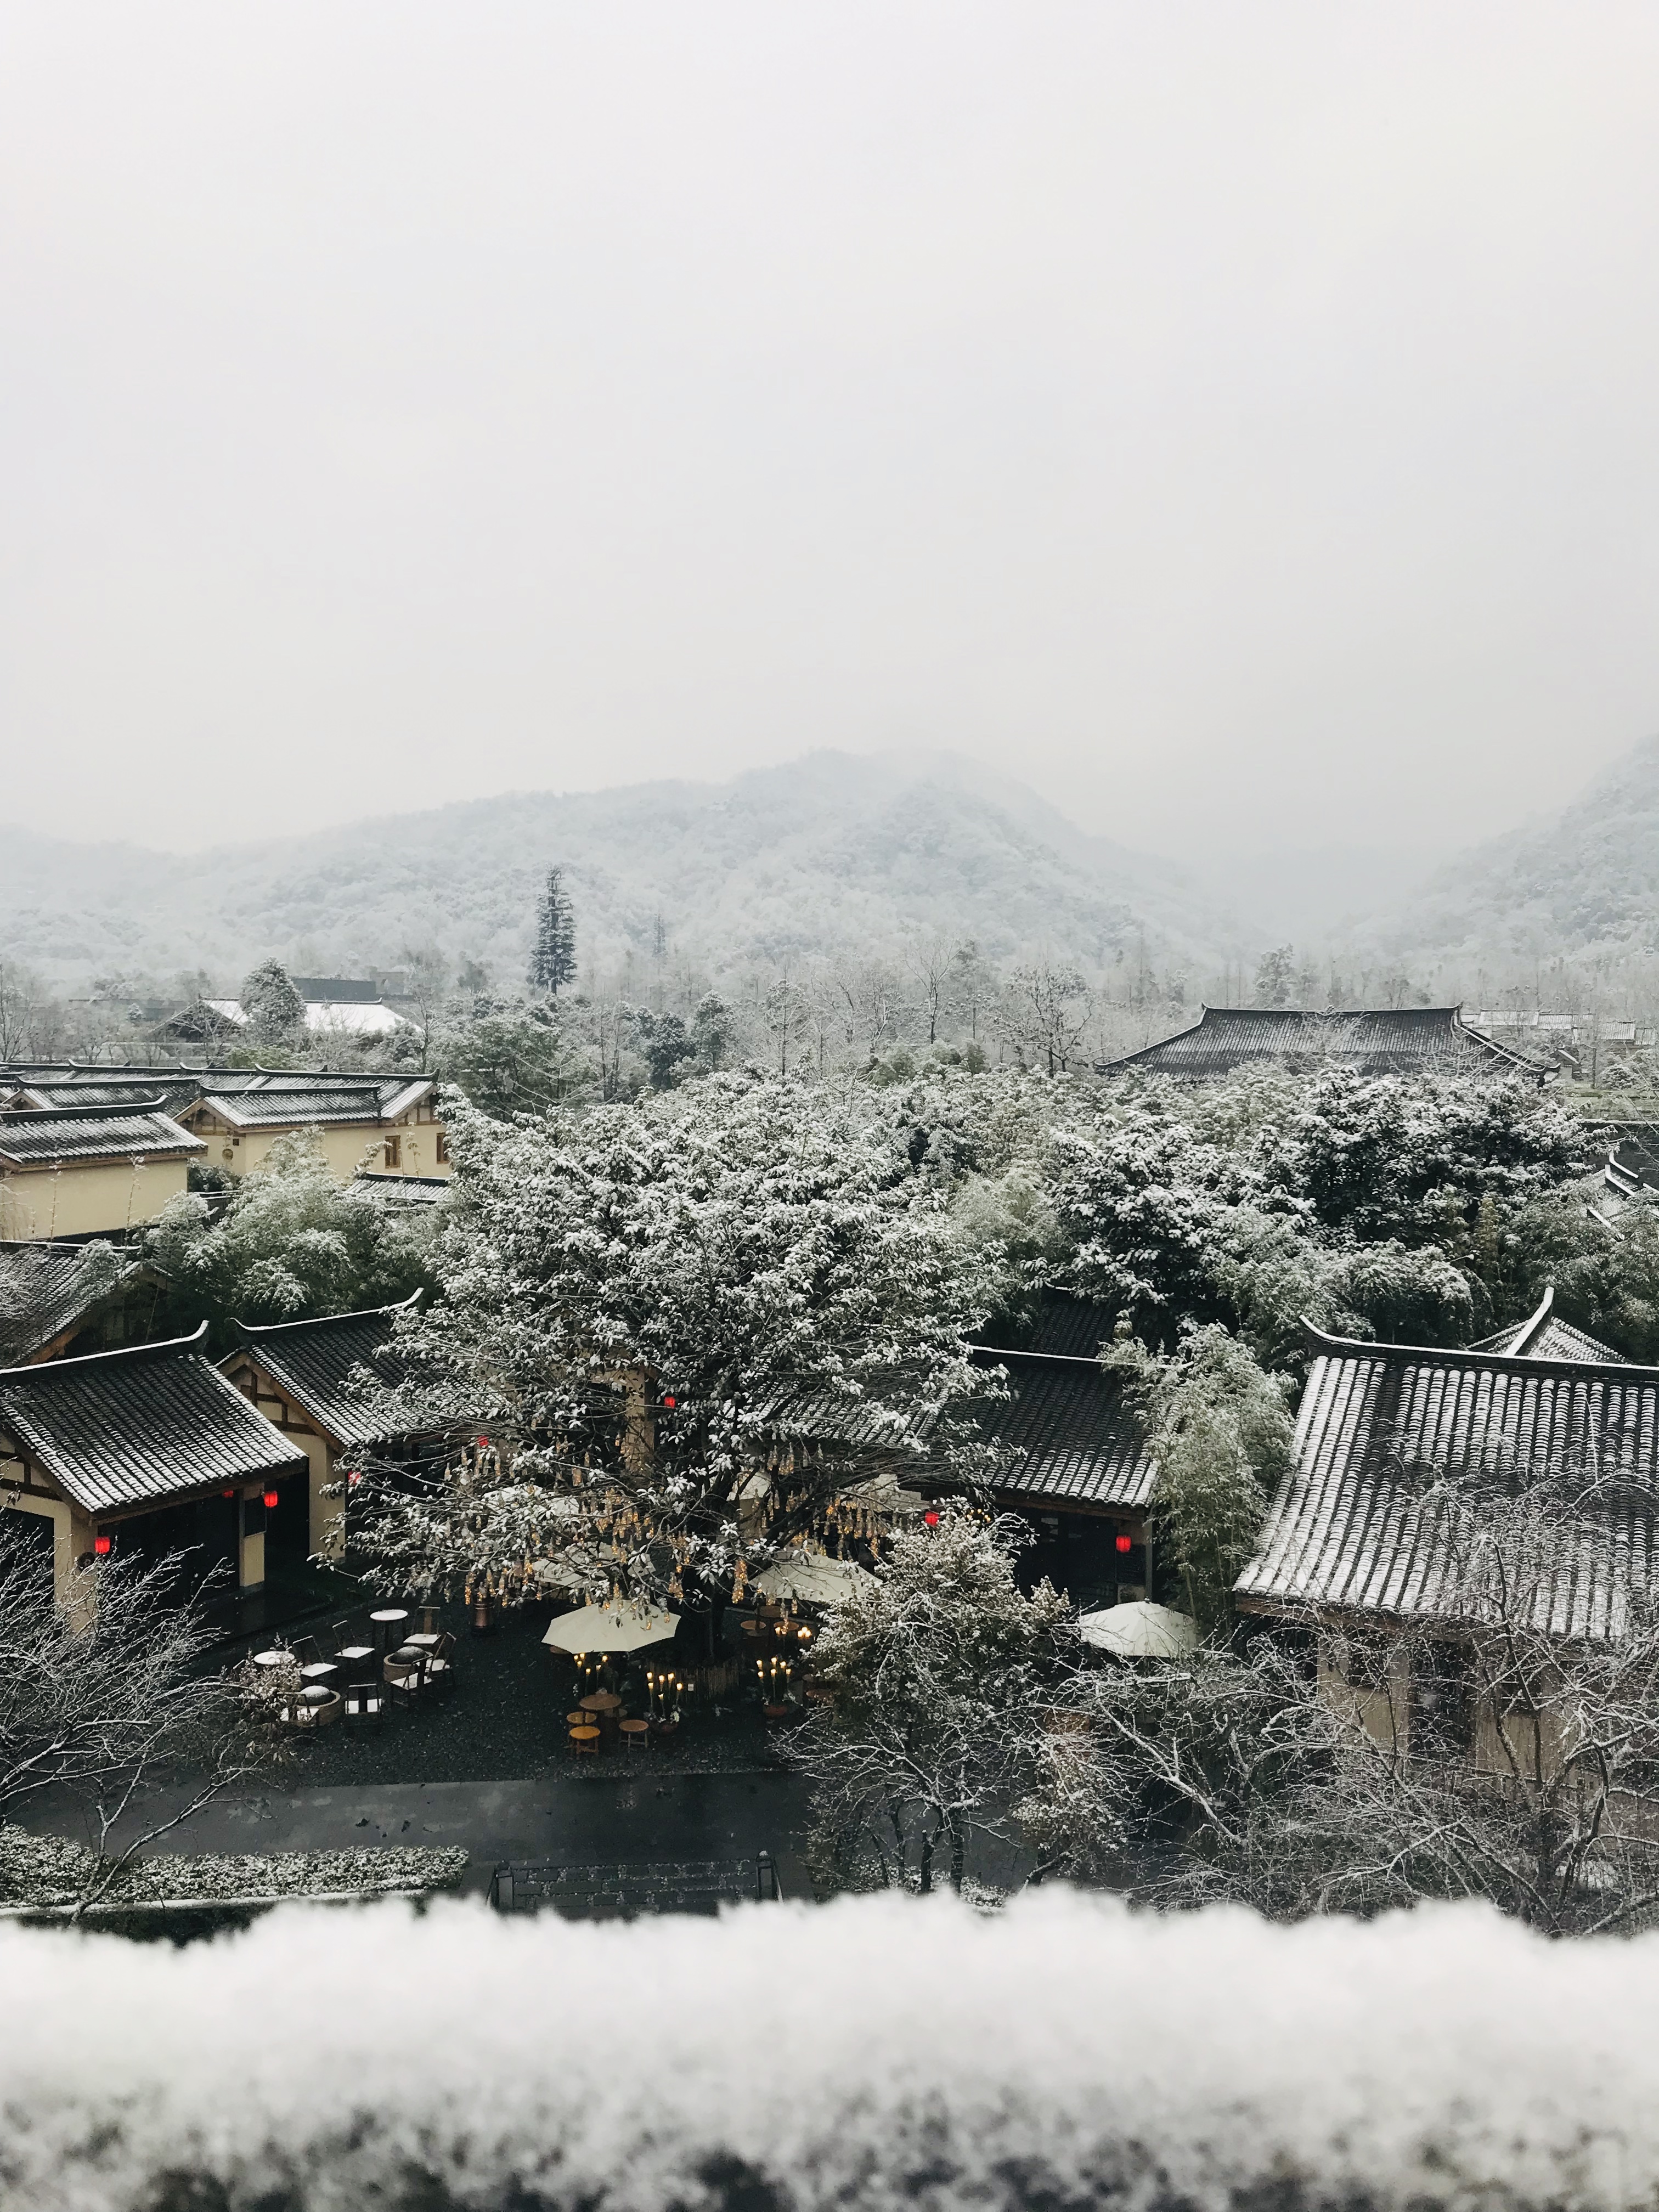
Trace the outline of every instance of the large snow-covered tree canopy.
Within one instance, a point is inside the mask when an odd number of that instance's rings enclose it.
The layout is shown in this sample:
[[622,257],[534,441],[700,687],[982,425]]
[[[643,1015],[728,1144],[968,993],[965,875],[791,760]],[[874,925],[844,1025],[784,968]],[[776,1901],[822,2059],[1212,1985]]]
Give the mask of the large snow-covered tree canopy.
[[442,1295],[414,1329],[411,1347],[428,1369],[463,1390],[488,1447],[472,1449],[430,1488],[359,1495],[365,1542],[408,1587],[470,1586],[511,1599],[558,1577],[572,1589],[693,1598],[737,1590],[791,1543],[830,1549],[878,1531],[870,1484],[959,1441],[959,1409],[988,1382],[969,1359],[967,1335],[997,1299],[998,1251],[959,1238],[936,1180],[920,1171],[901,1121],[869,1093],[738,1075],[716,1075],[641,1102],[493,1123],[453,1097],[445,1105],[457,1185],[437,1259]]

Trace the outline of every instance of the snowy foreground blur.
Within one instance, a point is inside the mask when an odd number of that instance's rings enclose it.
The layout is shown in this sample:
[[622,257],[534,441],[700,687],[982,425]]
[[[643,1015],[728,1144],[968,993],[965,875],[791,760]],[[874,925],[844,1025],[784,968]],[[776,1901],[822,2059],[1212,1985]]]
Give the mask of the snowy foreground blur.
[[481,1907],[282,1909],[244,1936],[181,1949],[18,1929],[0,1936],[9,2020],[0,2203],[35,2208],[381,2208],[705,2207],[1097,2204],[1218,2206],[1248,2188],[1269,2204],[1446,2205],[1492,2190],[1511,2204],[1611,2207],[1650,2196],[1659,2176],[1659,1939],[1551,1945],[1479,1908],[1439,1907],[1364,1925],[1328,1921],[1279,1929],[1231,1910],[1160,1920],[1054,1891],[981,1918],[951,1900],[864,1899],[622,1926],[496,1920]]

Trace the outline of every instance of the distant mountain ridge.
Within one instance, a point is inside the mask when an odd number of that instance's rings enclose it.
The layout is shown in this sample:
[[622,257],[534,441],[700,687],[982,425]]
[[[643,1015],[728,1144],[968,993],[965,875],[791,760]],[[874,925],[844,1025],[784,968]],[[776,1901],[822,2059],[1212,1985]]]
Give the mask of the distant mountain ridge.
[[1364,933],[1387,950],[1470,975],[1478,964],[1496,972],[1575,955],[1644,958],[1659,950],[1659,736],[1641,742],[1556,816],[1474,848],[1433,872],[1407,909],[1381,913]]
[[522,978],[534,905],[549,865],[562,865],[576,908],[580,957],[607,965],[651,956],[659,915],[670,942],[717,971],[752,961],[782,966],[806,954],[896,951],[920,934],[971,937],[994,959],[1044,951],[1098,969],[1124,957],[1205,972],[1243,950],[1239,926],[1223,918],[1186,870],[1082,831],[1027,787],[951,756],[870,757],[821,752],[720,784],[663,781],[593,793],[514,793],[183,858],[122,846],[87,847],[9,831],[3,951],[64,983],[102,974],[204,969],[227,981],[269,952],[309,973],[349,972],[428,945],[482,961],[509,988]]

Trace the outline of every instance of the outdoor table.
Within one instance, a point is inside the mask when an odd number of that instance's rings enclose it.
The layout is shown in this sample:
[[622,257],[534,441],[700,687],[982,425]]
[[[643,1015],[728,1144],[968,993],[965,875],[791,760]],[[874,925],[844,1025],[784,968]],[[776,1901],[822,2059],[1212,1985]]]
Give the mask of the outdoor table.
[[429,1650],[434,1649],[442,1639],[439,1632],[419,1632],[404,1637],[404,1646]]
[[592,1713],[602,1714],[613,1712],[620,1707],[622,1700],[619,1695],[607,1691],[592,1693],[580,1701],[584,1709]]
[[405,1622],[410,1616],[406,1608],[386,1608],[373,1612],[368,1618],[376,1626],[380,1647],[383,1651],[387,1647],[390,1630],[394,1625]]
[[284,1664],[292,1656],[287,1649],[280,1647],[253,1654],[253,1664],[264,1668],[273,1668]]

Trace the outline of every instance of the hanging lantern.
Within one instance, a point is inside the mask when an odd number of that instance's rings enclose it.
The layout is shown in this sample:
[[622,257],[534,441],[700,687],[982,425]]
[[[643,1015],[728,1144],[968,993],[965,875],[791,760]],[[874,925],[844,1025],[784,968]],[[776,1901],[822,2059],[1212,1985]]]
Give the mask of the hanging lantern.
[[1127,1554],[1133,1547],[1133,1540],[1127,1532],[1120,1532],[1115,1538],[1115,1549],[1119,1554]]
[[263,1502],[267,1510],[274,1510],[278,1504],[278,1492],[272,1487],[264,1492]]
[[111,1553],[112,1539],[107,1534],[99,1534],[94,1536],[94,1555],[106,1556]]

